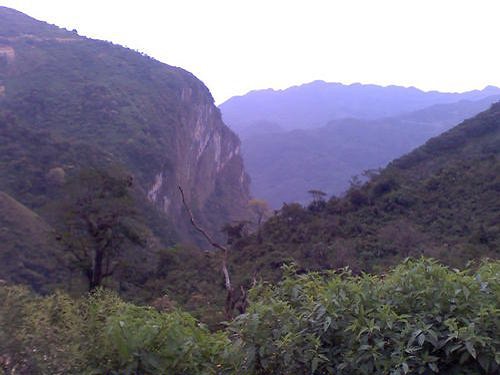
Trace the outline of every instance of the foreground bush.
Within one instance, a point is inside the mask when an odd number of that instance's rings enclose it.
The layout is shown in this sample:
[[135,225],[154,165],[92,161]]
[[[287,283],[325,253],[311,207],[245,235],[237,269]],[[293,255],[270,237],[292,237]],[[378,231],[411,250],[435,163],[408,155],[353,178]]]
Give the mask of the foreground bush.
[[34,297],[23,288],[0,288],[0,298],[3,303],[0,309],[0,363],[6,373],[48,374],[214,374],[223,368],[223,356],[227,353],[229,341],[223,333],[211,334],[188,314],[180,312],[161,313],[151,308],[135,306],[124,302],[111,293],[100,291],[85,299],[76,301],[62,294],[45,297]]
[[251,291],[251,305],[248,312],[229,323],[226,331],[211,333],[188,314],[175,310],[167,313],[126,303],[113,294],[101,290],[77,301],[63,294],[39,297],[20,287],[0,287],[0,374],[71,374],[350,374],[499,374],[500,367],[500,262],[485,263],[473,272],[449,269],[431,260],[409,260],[383,276],[352,276],[349,272],[297,275],[292,267],[287,268],[282,282],[277,285],[259,285]]
[[237,318],[230,327],[246,360],[241,364],[243,372],[257,374],[428,374],[433,373],[456,374],[499,374],[500,366],[500,262],[484,264],[474,273],[451,270],[430,260],[409,261],[399,266],[386,276],[364,275],[356,278],[348,272],[340,273],[295,275],[290,267],[283,281],[277,286],[260,286],[252,291],[252,303],[248,313]]

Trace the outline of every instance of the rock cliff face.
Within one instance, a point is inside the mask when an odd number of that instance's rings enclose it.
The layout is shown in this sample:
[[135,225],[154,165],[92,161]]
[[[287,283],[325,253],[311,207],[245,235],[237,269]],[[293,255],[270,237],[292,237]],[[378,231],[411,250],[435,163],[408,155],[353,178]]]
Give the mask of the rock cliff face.
[[[14,114],[23,125],[50,132],[51,136],[71,142],[91,144],[107,154],[107,160],[123,164],[132,174],[148,200],[167,215],[183,238],[188,240],[190,229],[184,213],[177,186],[182,186],[192,209],[202,223],[217,233],[223,224],[243,217],[249,196],[248,181],[240,154],[240,143],[236,135],[226,127],[208,89],[192,74],[180,68],[169,66],[137,52],[106,42],[89,39],[34,19],[8,8],[0,7],[0,110]],[[76,167],[53,157],[47,158],[47,171],[55,167],[68,171]],[[28,201],[22,191],[16,191],[10,186],[0,186],[25,205]]]
[[[225,126],[221,119],[220,112],[214,105],[211,97],[201,84],[196,87],[183,87],[180,96],[182,103],[191,109],[183,113],[178,127],[175,131],[173,153],[165,159],[166,166],[155,171],[153,180],[149,181],[147,189],[147,198],[169,216],[182,217],[184,210],[180,197],[178,186],[182,187],[189,203],[206,224],[217,230],[224,223],[244,217],[245,204],[248,200],[248,178],[244,171],[240,150],[240,142],[236,135]],[[213,218],[218,225],[213,227]]]

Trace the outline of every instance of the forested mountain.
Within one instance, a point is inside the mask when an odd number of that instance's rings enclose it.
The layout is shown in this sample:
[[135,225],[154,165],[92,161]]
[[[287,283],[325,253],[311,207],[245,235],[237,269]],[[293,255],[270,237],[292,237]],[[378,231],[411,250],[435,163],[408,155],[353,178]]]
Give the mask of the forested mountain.
[[[240,144],[236,135],[225,126],[208,89],[192,74],[182,69],[161,63],[139,53],[108,42],[89,39],[34,19],[12,9],[0,8],[0,189],[57,229],[66,222],[57,206],[67,202],[72,197],[81,203],[85,183],[74,182],[83,176],[93,176],[104,184],[102,190],[94,189],[93,204],[109,196],[113,204],[129,202],[128,197],[121,189],[129,188],[133,197],[133,214],[117,204],[112,215],[101,212],[100,220],[120,217],[120,229],[131,226],[145,233],[146,245],[139,248],[152,248],[156,242],[166,246],[178,241],[197,241],[181,202],[178,185],[183,188],[188,203],[200,222],[218,235],[223,224],[244,218],[248,198],[248,183],[240,154]],[[107,178],[102,172],[115,170]],[[11,251],[2,246],[4,256]],[[94,225],[92,217],[87,225]],[[133,238],[129,230],[125,235]]]
[[499,258],[500,243],[500,102],[487,110],[429,141],[423,146],[395,161],[364,185],[354,184],[343,197],[324,200],[319,196],[306,207],[296,204],[287,204],[265,223],[259,234],[241,239],[234,254],[234,265],[237,274],[250,275],[261,273],[266,278],[272,278],[283,263],[294,259],[302,269],[338,268],[348,265],[357,270],[378,270],[409,256],[427,255],[441,259],[450,264],[460,265],[473,258],[488,257]]
[[247,170],[251,177],[251,186],[252,194],[269,202],[272,207],[279,208],[285,202],[307,202],[310,198],[308,191],[313,189],[324,191],[328,196],[341,194],[348,188],[350,179],[366,170],[384,167],[390,161],[405,154],[467,118],[471,117],[486,109],[494,102],[500,100],[500,95],[493,95],[480,100],[464,100],[449,104],[439,104],[395,117],[372,120],[354,119],[333,120],[326,125],[318,128],[287,131],[273,127],[266,123],[252,127],[252,133],[242,135],[242,148]]
[[322,81],[316,81],[310,83],[292,87],[284,90],[256,90],[242,96],[233,97],[220,105],[225,122],[239,134],[247,133],[255,126],[261,126],[262,122],[274,124],[287,130],[294,129],[306,129],[325,125],[329,121],[346,118],[371,119],[377,119],[396,116],[428,107],[437,104],[453,103],[462,100],[479,100],[488,96],[500,94],[500,88],[489,86],[482,90],[478,90],[462,93],[443,93],[434,91],[426,92],[412,87],[408,88],[396,86],[383,87],[375,85],[329,83]]

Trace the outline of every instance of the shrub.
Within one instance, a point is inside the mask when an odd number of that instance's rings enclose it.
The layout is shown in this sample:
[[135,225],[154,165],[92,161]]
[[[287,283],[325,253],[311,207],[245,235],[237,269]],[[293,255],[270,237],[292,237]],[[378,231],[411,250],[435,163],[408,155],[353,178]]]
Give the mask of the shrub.
[[100,290],[82,299],[73,299],[62,293],[39,297],[20,287],[0,286],[0,297],[4,303],[0,307],[0,373],[59,374],[269,374],[389,374],[393,375],[442,373],[449,374],[499,374],[500,367],[500,262],[485,262],[474,270],[460,271],[445,267],[432,260],[407,260],[386,275],[376,276],[366,274],[355,276],[347,269],[337,272],[298,274],[294,267],[284,267],[284,277],[279,284],[256,286],[251,292],[251,305],[247,312],[229,323],[226,331],[211,332],[188,314],[175,310],[166,313],[124,302],[113,293]]
[[229,349],[229,341],[224,333],[211,333],[188,314],[177,311],[169,313],[161,313],[151,307],[141,307],[126,303],[111,293],[100,290],[82,300],[74,300],[60,293],[45,297],[34,296],[25,289],[14,287],[1,287],[0,295],[6,303],[0,310],[0,358],[4,358],[0,363],[0,367],[13,374],[20,369],[26,373],[39,374],[69,374],[73,373],[104,374],[214,374],[229,367],[232,362]]
[[385,276],[363,275],[355,278],[347,271],[340,273],[293,275],[293,269],[288,269],[286,278],[277,286],[262,285],[252,291],[252,304],[247,314],[238,317],[230,326],[246,358],[241,365],[245,373],[266,374],[310,373],[363,374],[427,374],[437,372],[451,374],[495,374],[500,370],[500,286],[500,262],[485,263],[474,273],[449,269],[431,260],[408,260]]

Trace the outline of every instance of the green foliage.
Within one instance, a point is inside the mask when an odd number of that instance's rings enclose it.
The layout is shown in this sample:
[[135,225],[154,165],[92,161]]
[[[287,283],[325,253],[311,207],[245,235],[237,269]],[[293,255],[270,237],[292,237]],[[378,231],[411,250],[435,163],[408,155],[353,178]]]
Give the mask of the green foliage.
[[244,353],[243,367],[247,373],[264,374],[313,373],[360,374],[427,374],[431,373],[464,374],[493,374],[500,370],[500,296],[498,289],[500,279],[500,263],[484,263],[476,272],[451,270],[429,260],[408,260],[385,276],[364,275],[354,278],[349,271],[337,273],[294,275],[294,269],[287,268],[285,279],[276,286],[263,285],[253,290],[251,306],[247,314],[240,316],[229,326]]
[[60,284],[69,274],[68,270],[57,264],[61,261],[62,247],[56,239],[53,228],[37,214],[8,195],[0,191],[0,240],[1,244],[0,259],[0,278],[13,283],[28,283],[39,292],[49,292],[56,285]]
[[180,374],[189,373],[206,374],[215,373],[218,364],[222,366],[220,362],[229,342],[222,333],[210,335],[207,330],[199,326],[195,320],[189,315],[175,311],[168,314],[160,313],[154,309],[128,306],[124,311],[110,319],[105,345],[109,345],[113,350],[107,359],[107,367],[118,369],[124,374],[132,374],[141,373],[145,374],[164,373]]
[[[25,338],[24,347],[33,352],[28,355],[40,372],[48,374],[66,373],[83,365],[85,360],[83,356],[82,345],[83,338],[82,331],[85,322],[81,319],[78,304],[66,295],[59,293],[42,298],[36,298],[25,306],[26,318],[20,327],[22,334]],[[27,352],[23,354],[28,356]]]
[[29,362],[24,354],[25,349],[24,344],[25,339],[21,330],[27,315],[26,306],[33,297],[27,290],[21,287],[0,287],[0,297],[2,301],[0,305],[0,369],[8,371],[10,367],[16,366],[25,368],[30,366]]
[[0,110],[0,167],[4,173],[0,174],[0,188],[30,208],[38,210],[60,194],[62,184],[55,183],[53,176],[55,169],[61,170],[64,175],[70,177],[82,166],[89,168],[98,167],[105,168],[114,162],[112,158],[93,146],[79,142],[61,139],[50,132],[34,127],[26,126],[10,113]]
[[163,296],[179,304],[212,328],[219,327],[224,318],[223,309],[226,294],[223,275],[220,271],[220,253],[212,251],[203,252],[194,246],[177,246],[161,250],[155,270],[153,271],[144,287],[150,292],[152,298]]
[[[0,189],[4,189],[7,194],[0,194],[1,227],[0,238],[4,244],[1,254],[0,270],[6,280],[29,285],[38,291],[47,292],[59,286],[72,288],[74,292],[84,289],[79,271],[90,263],[90,257],[82,257],[83,245],[89,245],[91,235],[82,228],[82,210],[83,195],[87,198],[95,197],[86,203],[87,211],[93,210],[92,215],[102,221],[113,213],[120,213],[116,221],[115,229],[121,229],[112,236],[116,239],[115,246],[120,245],[120,253],[124,255],[120,260],[120,269],[110,286],[116,287],[116,280],[121,280],[123,294],[138,300],[145,298],[137,289],[137,285],[143,285],[145,275],[154,267],[156,251],[164,246],[172,245],[177,237],[169,220],[146,200],[136,180],[126,195],[120,193],[120,186],[124,187],[130,174],[114,157],[93,146],[75,141],[63,140],[49,132],[28,127],[11,115],[0,113],[0,169],[5,172],[0,175]],[[139,239],[148,243],[147,251],[136,245]],[[77,270],[72,284],[67,282],[71,270]],[[71,257],[64,250],[69,247],[74,250]],[[121,235],[134,241],[120,241]],[[55,241],[62,237],[66,241]]]
[[175,309],[165,312],[124,302],[114,294],[100,288],[87,297],[75,300],[61,293],[40,298],[19,287],[0,287],[0,297],[4,303],[0,305],[0,366],[7,375],[19,372],[34,374],[253,374],[383,374],[497,374],[500,366],[500,262],[484,262],[473,271],[450,269],[432,260],[407,260],[383,276],[364,275],[354,277],[350,271],[301,274],[293,267],[284,267],[285,278],[278,284],[260,284],[251,290],[251,305],[247,312],[228,324],[227,329],[212,333],[190,315]]
[[161,313],[152,308],[135,306],[124,302],[111,293],[99,291],[81,300],[73,300],[62,294],[57,294],[43,298],[30,295],[25,289],[4,287],[0,291],[0,295],[6,303],[0,311],[0,332],[4,338],[0,344],[0,356],[5,359],[1,365],[8,374],[15,373],[15,368],[21,368],[34,374],[78,373],[95,374],[194,374],[215,374],[225,366],[224,362],[230,362],[229,341],[224,333],[211,333],[188,314],[177,311]]

